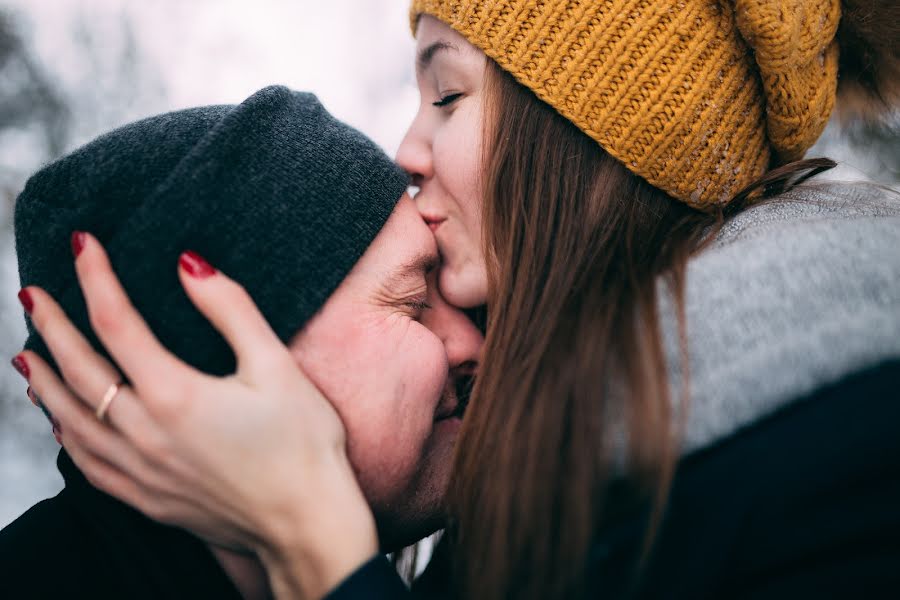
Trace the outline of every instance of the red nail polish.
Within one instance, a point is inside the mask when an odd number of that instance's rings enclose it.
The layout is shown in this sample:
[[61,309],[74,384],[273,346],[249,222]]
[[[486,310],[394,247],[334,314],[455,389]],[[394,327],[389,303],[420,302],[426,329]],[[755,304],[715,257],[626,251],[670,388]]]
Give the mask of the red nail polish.
[[14,368],[27,380],[30,376],[30,370],[23,356],[17,355],[12,359],[11,363]]
[[73,231],[71,238],[71,245],[73,254],[76,259],[79,256],[83,249],[86,241],[86,236],[84,232],[78,231]]
[[192,251],[185,251],[179,258],[179,263],[186,272],[193,277],[201,279],[214,275],[217,271],[203,258],[198,254]]
[[18,298],[22,305],[24,309],[29,315],[33,312],[34,304],[33,300],[27,288],[22,288],[18,293]]

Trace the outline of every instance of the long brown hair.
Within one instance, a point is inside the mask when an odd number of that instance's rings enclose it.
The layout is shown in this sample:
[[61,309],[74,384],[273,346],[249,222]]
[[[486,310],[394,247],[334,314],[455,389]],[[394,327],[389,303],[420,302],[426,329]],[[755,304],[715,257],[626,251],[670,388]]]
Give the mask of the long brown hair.
[[[460,439],[449,505],[456,525],[451,532],[463,579],[463,597],[560,598],[579,595],[587,551],[604,512],[605,488],[611,481],[614,453],[623,451],[636,488],[663,493],[670,478],[675,452],[670,395],[656,309],[658,276],[666,274],[677,299],[682,296],[686,260],[716,217],[693,210],[635,176],[578,129],[492,63],[488,66],[487,155],[484,214],[488,268],[490,316],[486,339],[485,354],[490,363],[479,378]],[[618,448],[609,424],[611,419],[625,423],[628,434]]]
[[[708,215],[690,208],[639,178],[489,60],[485,134],[484,241],[489,274],[489,314],[485,350],[486,365],[478,379],[459,440],[448,502],[451,518],[448,533],[457,589],[463,598],[570,598],[584,594],[587,557],[594,534],[621,509],[610,490],[626,490],[624,506],[652,506],[647,541],[657,524],[677,461],[677,427],[673,426],[673,394],[686,403],[689,385],[684,326],[684,286],[688,258],[714,236],[726,219],[754,203],[835,164],[827,159],[801,161],[775,169],[737,195],[727,208]],[[900,71],[896,48],[885,46],[897,26],[872,24],[872,13],[885,9],[885,2],[846,1],[841,33],[851,41],[842,55],[843,88],[874,98],[866,108],[893,107],[898,88],[890,75]],[[660,280],[669,286],[680,322],[682,389],[670,391],[656,308]],[[847,71],[861,83],[857,88],[847,84]]]

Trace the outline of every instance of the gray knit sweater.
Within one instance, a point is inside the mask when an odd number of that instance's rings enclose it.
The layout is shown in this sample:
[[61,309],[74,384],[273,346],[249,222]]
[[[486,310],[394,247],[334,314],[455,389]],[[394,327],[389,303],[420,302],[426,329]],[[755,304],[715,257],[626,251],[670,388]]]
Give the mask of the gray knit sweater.
[[[688,268],[686,298],[687,333],[690,364],[690,391],[683,452],[687,453],[707,447],[808,394],[863,369],[900,356],[900,194],[869,184],[831,184],[806,185],[740,214],[723,229],[711,246],[691,260]],[[677,398],[681,375],[678,358],[677,327],[671,299],[664,290],[661,301],[661,316],[673,395]]]

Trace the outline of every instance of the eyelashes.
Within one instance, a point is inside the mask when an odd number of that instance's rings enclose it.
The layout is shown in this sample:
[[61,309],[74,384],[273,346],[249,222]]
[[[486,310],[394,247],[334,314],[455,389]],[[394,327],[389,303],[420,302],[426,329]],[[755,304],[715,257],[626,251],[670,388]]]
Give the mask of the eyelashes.
[[405,305],[418,311],[421,311],[433,308],[424,298],[415,298],[417,299],[412,299],[405,302]]
[[409,315],[413,320],[418,321],[422,318],[424,312],[432,308],[432,305],[427,302],[426,294],[422,294],[407,298],[402,303],[405,309],[409,311]]
[[443,107],[447,106],[451,104],[460,98],[464,94],[460,93],[454,93],[443,97],[438,101],[432,103],[433,106],[438,107]]

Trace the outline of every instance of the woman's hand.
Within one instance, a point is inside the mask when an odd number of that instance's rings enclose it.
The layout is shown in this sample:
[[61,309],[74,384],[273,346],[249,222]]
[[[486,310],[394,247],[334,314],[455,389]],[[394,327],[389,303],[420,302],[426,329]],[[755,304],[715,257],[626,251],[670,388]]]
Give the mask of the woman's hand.
[[255,551],[267,566],[275,592],[319,598],[378,550],[374,522],[345,454],[345,432],[337,413],[301,372],[288,351],[268,326],[245,290],[191,253],[183,255],[178,273],[190,298],[230,344],[237,358],[237,373],[225,378],[212,377],[193,369],[163,348],[126,297],[99,242],[87,234],[75,265],[86,300],[93,329],[131,384],[119,386],[102,420],[95,415],[98,407],[122,377],[117,368],[97,354],[50,296],[35,286],[24,290],[32,305],[31,318],[63,373],[64,382],[38,355],[25,351],[17,358],[26,362],[30,385],[61,425],[63,445],[90,483],[159,521],[185,528],[215,544]]

